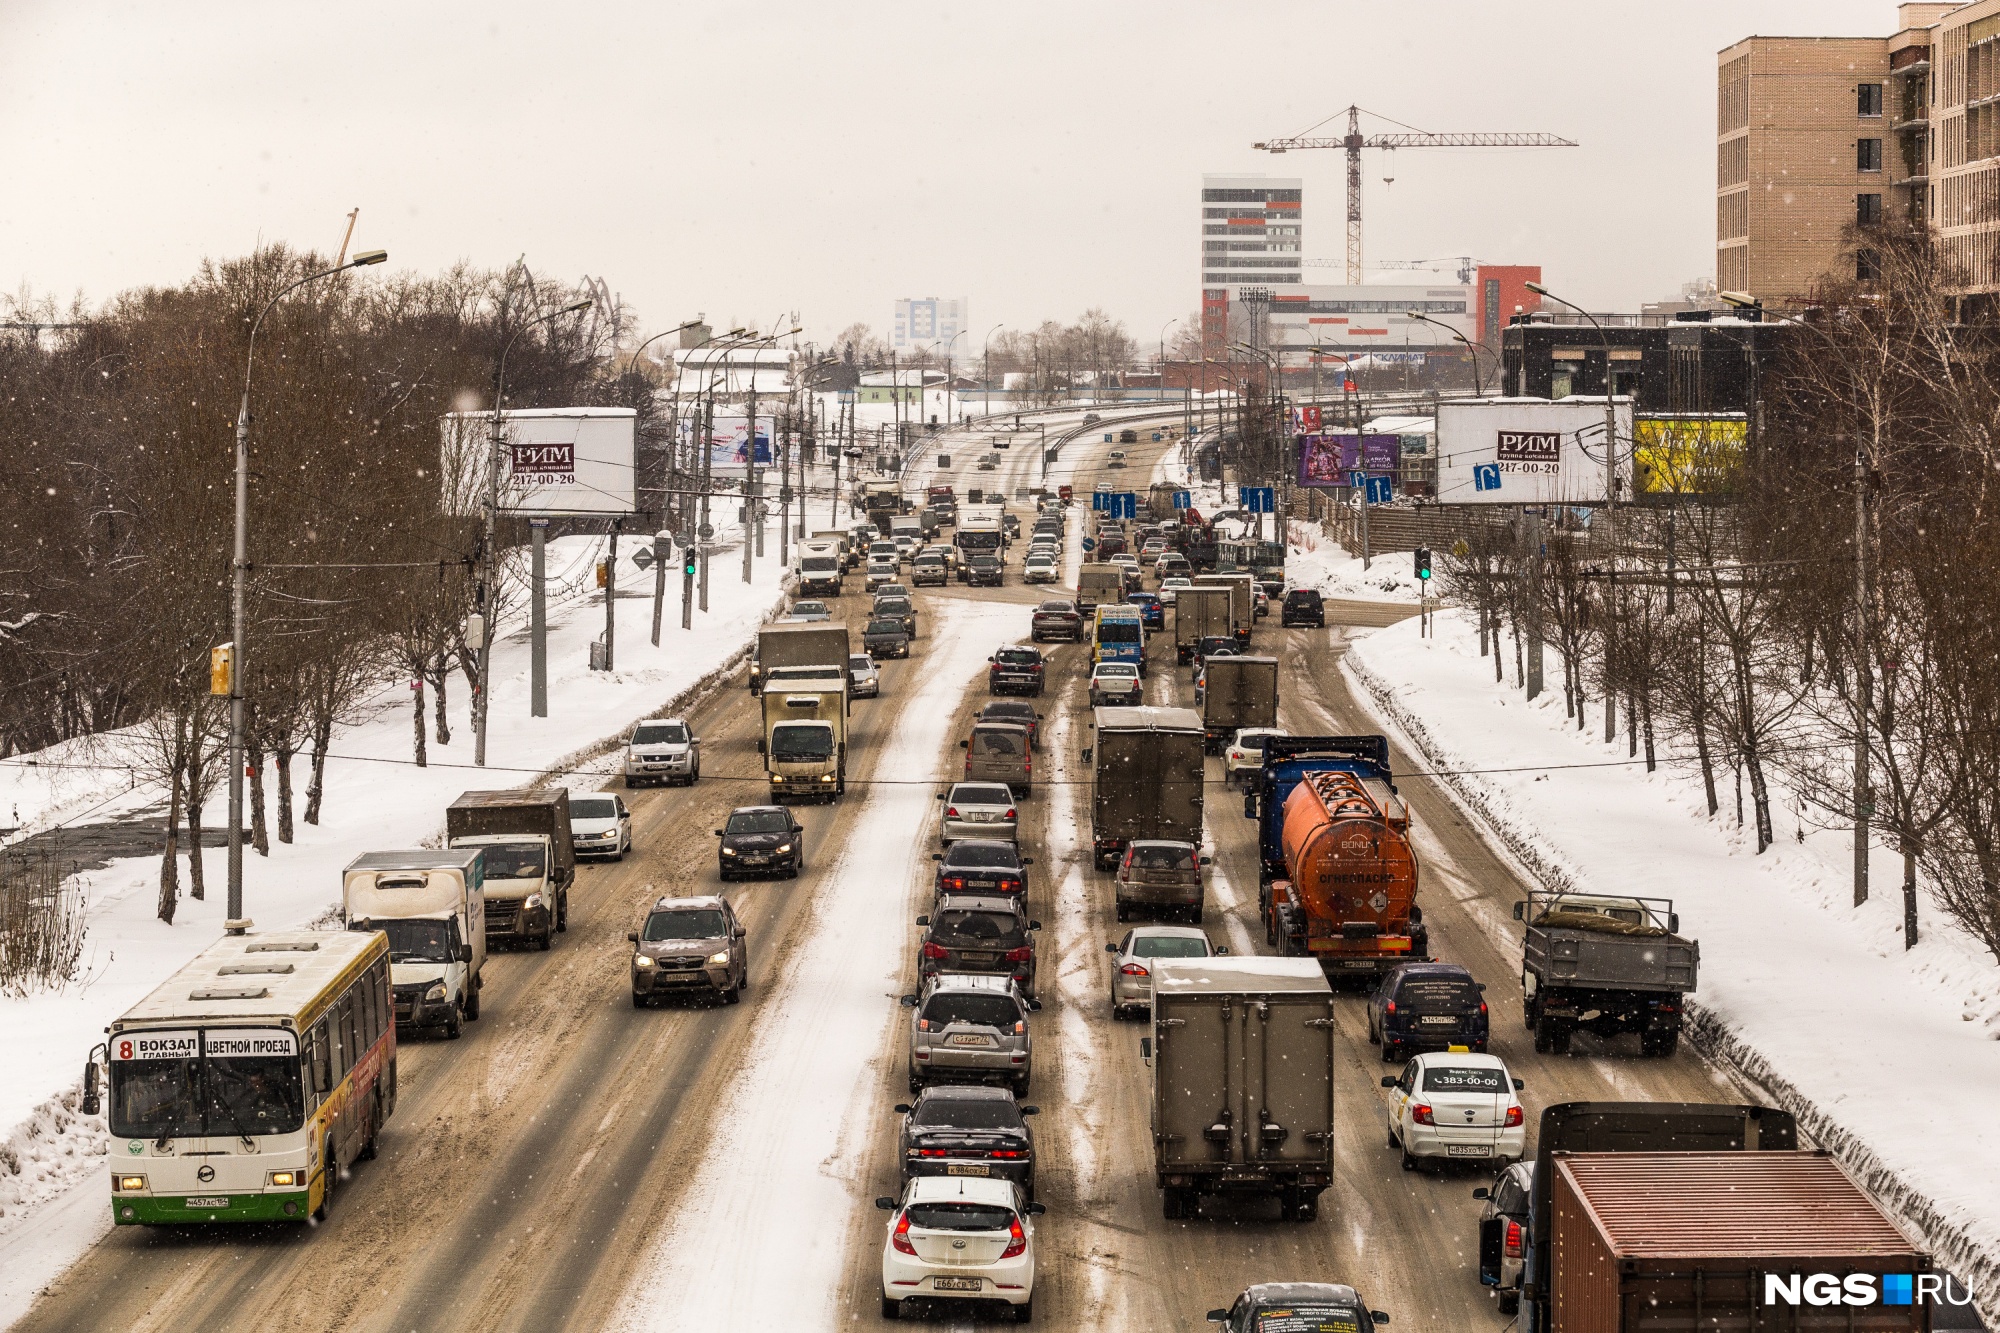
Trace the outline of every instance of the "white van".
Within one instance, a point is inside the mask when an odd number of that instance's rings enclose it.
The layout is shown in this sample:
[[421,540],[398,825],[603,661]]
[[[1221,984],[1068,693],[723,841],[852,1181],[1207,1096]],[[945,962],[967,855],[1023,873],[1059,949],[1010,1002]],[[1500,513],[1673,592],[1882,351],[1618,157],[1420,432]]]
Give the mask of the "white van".
[[479,848],[370,852],[359,857],[344,870],[343,905],[347,929],[384,931],[390,943],[392,996],[398,1026],[443,1028],[447,1038],[460,1037],[463,1022],[479,1018],[485,946],[484,856]]

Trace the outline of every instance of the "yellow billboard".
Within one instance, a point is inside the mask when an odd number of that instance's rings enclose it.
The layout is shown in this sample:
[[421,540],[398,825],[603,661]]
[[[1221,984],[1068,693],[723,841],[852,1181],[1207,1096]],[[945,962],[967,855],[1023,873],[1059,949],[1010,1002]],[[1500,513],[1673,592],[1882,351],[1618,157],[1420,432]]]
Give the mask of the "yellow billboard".
[[1735,474],[1742,463],[1747,440],[1747,418],[1742,414],[1677,414],[1634,417],[1634,453],[1633,483],[1636,497],[1722,494],[1732,489]]

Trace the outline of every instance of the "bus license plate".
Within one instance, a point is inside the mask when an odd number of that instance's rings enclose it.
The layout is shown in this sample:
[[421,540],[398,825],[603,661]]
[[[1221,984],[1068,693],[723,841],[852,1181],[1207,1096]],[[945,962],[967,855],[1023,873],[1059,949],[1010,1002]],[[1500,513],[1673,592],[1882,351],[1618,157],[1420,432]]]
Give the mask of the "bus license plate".
[[1447,1146],[1447,1156],[1458,1157],[1486,1157],[1491,1155],[1491,1148],[1487,1145],[1463,1145],[1453,1144]]
[[934,1291],[977,1292],[982,1289],[982,1280],[978,1278],[937,1277],[933,1279]]
[[947,1176],[988,1177],[991,1169],[985,1164],[973,1163],[954,1163],[947,1163]]
[[228,1197],[205,1196],[191,1196],[185,1199],[185,1206],[191,1209],[226,1209],[229,1205],[230,1201]]

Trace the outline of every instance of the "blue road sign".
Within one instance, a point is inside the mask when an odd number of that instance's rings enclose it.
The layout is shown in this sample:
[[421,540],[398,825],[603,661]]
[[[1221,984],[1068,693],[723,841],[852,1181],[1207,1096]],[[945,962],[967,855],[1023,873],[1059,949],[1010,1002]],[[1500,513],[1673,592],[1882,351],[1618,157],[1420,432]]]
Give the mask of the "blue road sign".
[[1501,473],[1497,463],[1474,464],[1473,477],[1476,491],[1496,491],[1501,489]]
[[1110,493],[1094,491],[1092,495],[1092,510],[1102,511],[1110,509]]
[[1137,497],[1135,492],[1119,492],[1112,495],[1113,504],[1110,516],[1116,519],[1136,519],[1137,511]]
[[1184,510],[1192,508],[1190,491],[1181,491],[1172,492],[1172,505],[1175,510]]
[[1095,538],[1085,537],[1081,544],[1083,551],[1087,553],[1093,551],[1096,546]]
[[1366,479],[1366,503],[1379,504],[1388,502],[1393,498],[1392,479],[1387,477],[1375,477]]
[[1348,487],[1359,490],[1363,488],[1367,479],[1365,473],[1358,469],[1348,471]]
[[1239,504],[1248,513],[1264,513],[1275,512],[1275,490],[1271,487],[1253,487],[1241,486],[1239,490]]

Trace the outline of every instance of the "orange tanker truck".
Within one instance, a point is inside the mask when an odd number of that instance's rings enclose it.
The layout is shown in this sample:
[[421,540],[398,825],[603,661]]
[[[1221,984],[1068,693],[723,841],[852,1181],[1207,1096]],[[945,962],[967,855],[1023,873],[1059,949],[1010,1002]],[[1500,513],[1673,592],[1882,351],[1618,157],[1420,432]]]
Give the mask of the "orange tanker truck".
[[1410,812],[1390,781],[1386,741],[1379,737],[1271,737],[1245,812],[1259,819],[1266,883],[1262,894],[1268,943],[1287,955],[1316,957],[1328,975],[1378,976],[1396,964],[1428,958],[1428,936],[1416,900],[1420,866],[1410,839]]

